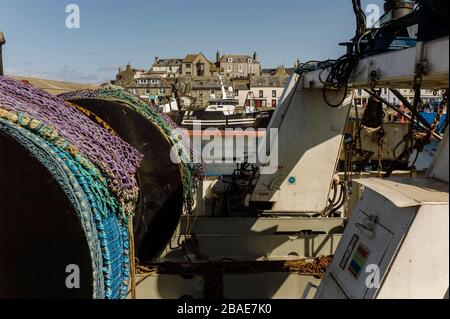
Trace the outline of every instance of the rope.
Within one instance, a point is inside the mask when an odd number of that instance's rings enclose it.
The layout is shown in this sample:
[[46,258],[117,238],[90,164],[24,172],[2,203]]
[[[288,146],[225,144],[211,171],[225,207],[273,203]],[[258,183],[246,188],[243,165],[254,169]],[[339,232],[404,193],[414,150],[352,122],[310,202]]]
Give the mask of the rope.
[[136,276],[135,255],[134,231],[133,226],[133,218],[129,218],[128,223],[128,230],[130,246],[130,267],[131,289],[131,295],[133,300],[136,299],[136,280],[135,276]]

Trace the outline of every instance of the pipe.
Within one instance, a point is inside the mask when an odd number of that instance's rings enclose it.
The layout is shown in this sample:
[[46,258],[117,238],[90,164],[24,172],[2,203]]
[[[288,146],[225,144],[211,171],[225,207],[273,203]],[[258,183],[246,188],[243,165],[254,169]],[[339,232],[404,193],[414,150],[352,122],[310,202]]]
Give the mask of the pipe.
[[[403,112],[398,108],[385,99],[377,95],[369,90],[364,89],[365,93],[366,92],[374,98],[383,103],[390,108],[396,111],[396,112],[410,120],[412,119],[411,116],[410,116],[404,112]],[[433,136],[440,141],[442,141],[443,137],[439,134],[435,132],[433,132]],[[419,124],[422,128],[427,129],[429,129],[424,124],[420,122]],[[428,122],[425,123],[429,124]]]
[[385,0],[384,8],[385,12],[389,12],[392,11],[392,19],[397,19],[407,15],[413,12],[414,8],[414,1],[410,0]]
[[6,42],[5,38],[4,33],[0,31],[0,76],[3,76],[4,74],[3,65],[2,52],[2,48],[3,46]]

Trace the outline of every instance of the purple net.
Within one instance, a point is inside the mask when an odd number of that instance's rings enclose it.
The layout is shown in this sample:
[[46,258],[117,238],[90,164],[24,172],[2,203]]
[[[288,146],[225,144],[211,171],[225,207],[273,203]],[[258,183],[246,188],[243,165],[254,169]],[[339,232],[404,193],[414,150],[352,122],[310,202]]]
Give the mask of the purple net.
[[0,107],[12,111],[19,112],[37,119],[53,127],[85,156],[93,162],[97,167],[103,171],[108,178],[111,190],[117,193],[124,202],[131,202],[136,199],[138,191],[135,176],[136,171],[144,157],[136,149],[118,137],[111,134],[101,126],[96,124],[83,114],[60,99],[36,88],[31,85],[5,77],[0,77]]

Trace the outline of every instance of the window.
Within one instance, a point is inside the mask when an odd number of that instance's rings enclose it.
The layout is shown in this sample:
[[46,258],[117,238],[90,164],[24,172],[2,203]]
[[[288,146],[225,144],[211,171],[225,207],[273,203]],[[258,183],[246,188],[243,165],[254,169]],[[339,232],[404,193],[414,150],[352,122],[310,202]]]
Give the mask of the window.
[[228,73],[232,72],[232,66],[230,65],[228,65],[227,70]]
[[239,64],[238,68],[239,72],[243,72],[243,65],[241,64]]
[[204,76],[205,74],[205,64],[203,63],[197,63],[196,66],[197,76]]
[[277,105],[277,100],[272,100],[272,106],[274,109]]
[[277,91],[276,90],[272,90],[272,97],[277,97]]
[[263,90],[259,90],[259,98],[263,98],[264,96],[264,91]]
[[252,73],[253,71],[253,67],[251,66],[249,66],[249,73]]
[[187,65],[186,63],[186,68],[189,69],[193,66],[189,63]]
[[191,76],[192,74],[192,72],[186,72],[187,77],[188,76]]

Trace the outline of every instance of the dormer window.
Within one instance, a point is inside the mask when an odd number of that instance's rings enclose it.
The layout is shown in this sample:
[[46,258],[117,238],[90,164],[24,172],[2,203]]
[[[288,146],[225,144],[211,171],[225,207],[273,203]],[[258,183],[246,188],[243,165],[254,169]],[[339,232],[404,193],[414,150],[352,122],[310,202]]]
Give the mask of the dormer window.
[[248,63],[253,63],[253,59],[249,58],[248,61]]
[[234,62],[233,61],[233,58],[230,57],[226,60],[230,63]]

